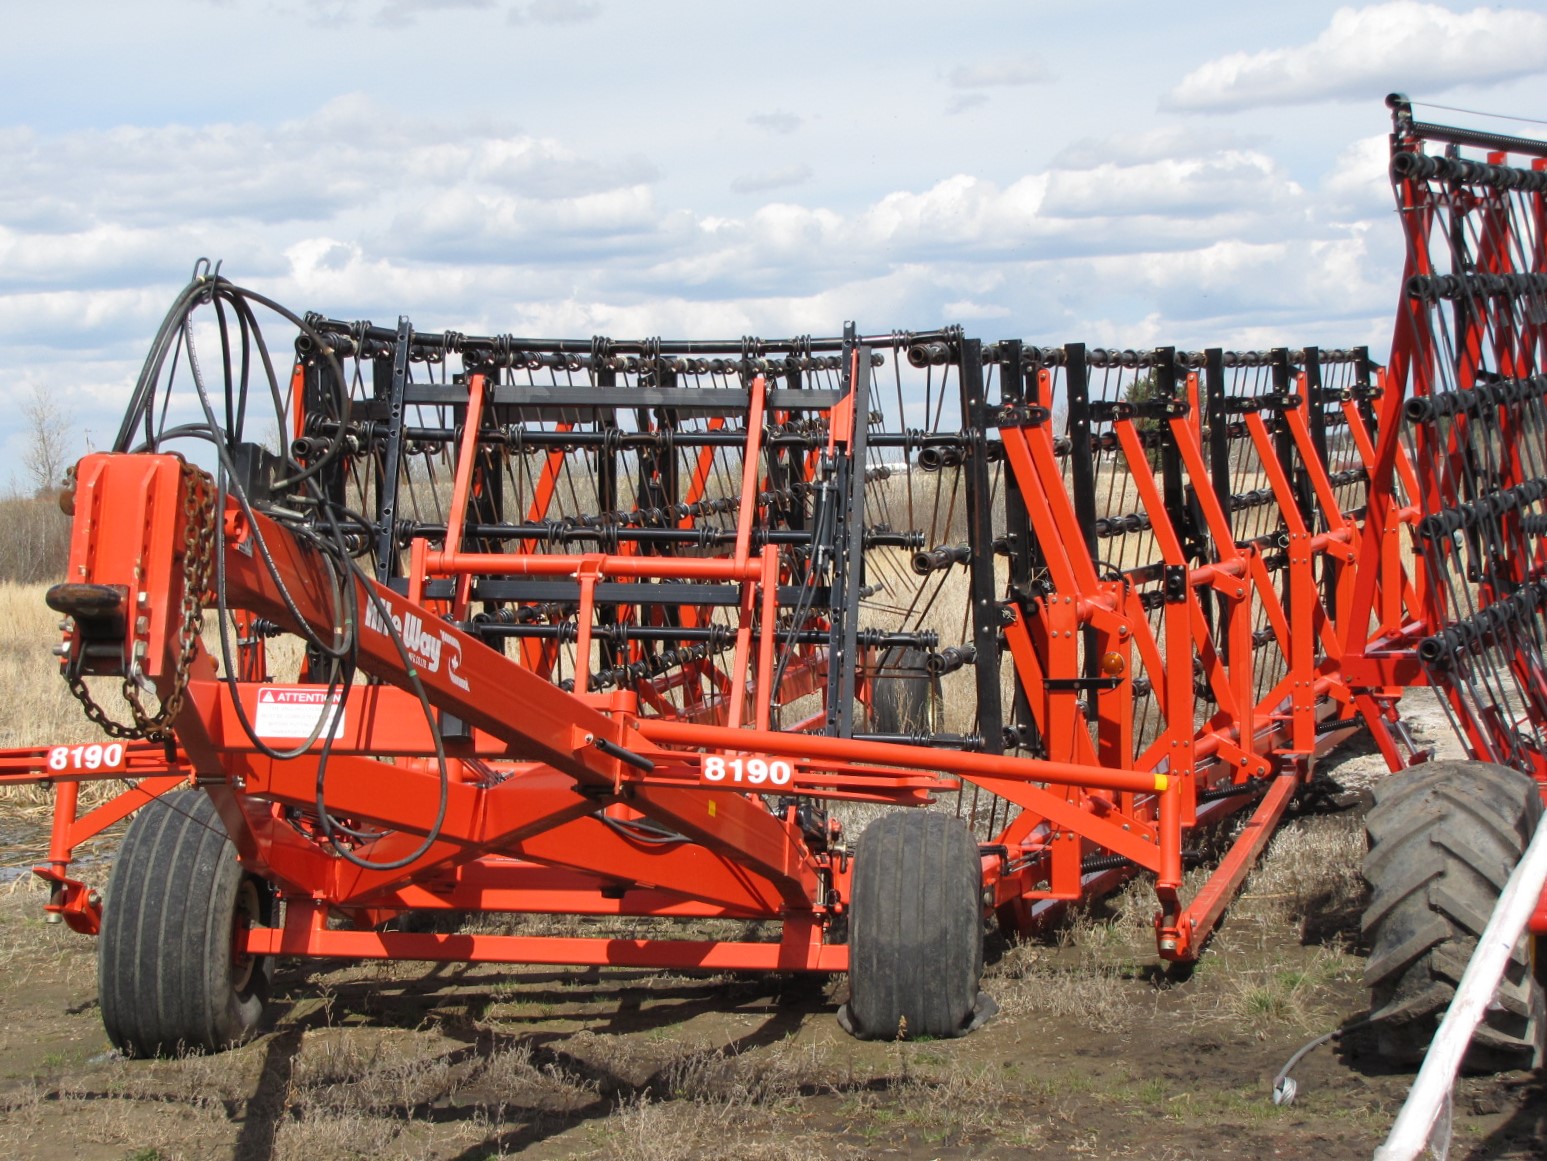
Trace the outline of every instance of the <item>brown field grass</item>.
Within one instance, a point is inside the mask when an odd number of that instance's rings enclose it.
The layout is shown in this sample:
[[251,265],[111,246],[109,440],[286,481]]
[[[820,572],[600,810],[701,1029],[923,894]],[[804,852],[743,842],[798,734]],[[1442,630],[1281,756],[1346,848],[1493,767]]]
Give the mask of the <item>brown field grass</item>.
[[60,617],[44,604],[45,584],[0,583],[0,684],[8,692],[7,712],[0,721],[0,747],[9,747],[90,740],[97,735],[60,677],[58,660],[49,650],[61,639],[57,626]]

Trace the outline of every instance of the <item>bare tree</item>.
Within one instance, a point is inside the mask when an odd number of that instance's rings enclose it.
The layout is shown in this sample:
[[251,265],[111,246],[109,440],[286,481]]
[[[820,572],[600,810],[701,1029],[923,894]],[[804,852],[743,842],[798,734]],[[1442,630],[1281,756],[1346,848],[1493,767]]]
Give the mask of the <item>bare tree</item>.
[[73,415],[52,395],[40,385],[34,387],[30,397],[22,404],[21,415],[27,429],[27,448],[22,459],[36,495],[51,492],[61,487],[73,436]]

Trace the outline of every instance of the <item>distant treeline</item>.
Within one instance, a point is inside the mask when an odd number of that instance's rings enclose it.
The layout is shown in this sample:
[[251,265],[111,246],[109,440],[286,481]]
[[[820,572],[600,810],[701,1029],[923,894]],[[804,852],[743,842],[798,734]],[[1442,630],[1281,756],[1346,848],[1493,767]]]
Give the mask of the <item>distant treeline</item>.
[[0,498],[0,580],[26,584],[63,580],[68,561],[71,521],[61,510],[55,494],[41,496]]

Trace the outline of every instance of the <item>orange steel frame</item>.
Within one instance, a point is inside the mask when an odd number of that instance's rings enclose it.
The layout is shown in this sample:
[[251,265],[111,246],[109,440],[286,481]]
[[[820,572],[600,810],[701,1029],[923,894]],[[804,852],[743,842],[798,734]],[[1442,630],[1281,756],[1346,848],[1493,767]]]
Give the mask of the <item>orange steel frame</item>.
[[[1340,562],[1339,593],[1355,582],[1360,527],[1347,517],[1317,535],[1291,522],[1287,601],[1263,567],[1259,547],[1229,548],[1218,562],[1188,567],[1129,417],[1115,421],[1166,561],[1186,569],[1186,598],[1166,605],[1158,637],[1123,582],[1101,580],[1078,532],[1048,427],[1004,427],[1004,452],[1048,558],[1053,590],[1003,628],[1015,672],[1050,751],[1046,760],[944,751],[767,729],[772,636],[753,639],[750,613],[778,584],[776,553],[751,554],[743,537],[730,558],[484,554],[416,545],[407,596],[356,577],[358,607],[377,601],[394,621],[436,627],[445,664],[417,669],[430,702],[473,727],[465,740],[447,740],[447,810],[435,844],[408,868],[368,871],[332,857],[286,821],[286,810],[311,807],[319,774],[316,754],[280,762],[256,752],[239,727],[233,696],[253,720],[264,681],[225,684],[200,652],[175,727],[178,747],[131,744],[122,770],[49,772],[46,750],[11,753],[0,767],[0,781],[54,781],[57,806],[48,862],[36,870],[57,888],[49,906],[80,932],[97,931],[99,897],[69,872],[74,848],[158,794],[190,782],[211,794],[247,868],[275,883],[285,903],[283,927],[248,931],[245,948],[256,954],[841,972],[848,949],[823,937],[848,904],[849,858],[812,848],[793,818],[769,811],[758,796],[709,787],[700,776],[705,755],[757,755],[790,763],[789,794],[919,806],[967,782],[1022,808],[983,857],[985,894],[1008,927],[1029,931],[1058,903],[1076,900],[1143,870],[1154,874],[1162,908],[1156,928],[1162,956],[1193,959],[1319,754],[1348,734],[1388,690],[1355,691],[1338,671],[1338,611],[1324,608],[1312,564],[1320,556]],[[637,695],[570,693],[448,624],[441,603],[413,599],[431,576],[578,574],[585,626],[590,581],[621,576],[725,579],[741,587],[741,621],[732,673],[752,676],[732,685],[722,725],[640,715]],[[370,849],[378,862],[418,847],[439,796],[432,736],[407,686],[404,658],[384,633],[360,634],[360,668],[383,683],[355,689],[325,768],[329,812],[391,832]],[[71,579],[128,588],[131,609],[175,610],[183,600],[175,546],[182,542],[184,474],[174,456],[89,455],[77,469]],[[779,943],[424,934],[370,929],[407,909],[782,920]],[[1193,667],[1164,665],[1164,656],[1199,657],[1220,709],[1200,731],[1168,730],[1129,769],[1112,763],[1132,722],[1132,686],[1101,692],[1093,743],[1077,678],[1076,635],[1089,626],[1108,655],[1144,655],[1169,720],[1191,718]],[[322,562],[284,528],[227,503],[226,580],[232,605],[290,628],[291,614],[249,548],[260,535],[307,623],[320,632],[332,626]],[[1205,587],[1225,602],[1261,601],[1291,663],[1289,673],[1253,704],[1250,647],[1216,648],[1197,598]],[[1180,898],[1185,834],[1251,801],[1243,796],[1199,805],[1199,793],[1262,780],[1269,786],[1227,857],[1185,907]],[[659,822],[694,841],[662,850],[646,848],[602,824],[598,812]],[[163,686],[175,665],[172,634],[152,618],[142,638],[145,673]],[[136,787],[77,818],[79,781],[138,776]],[[1204,476],[1196,422],[1179,416],[1169,430],[1190,470]],[[1289,412],[1291,432],[1314,478],[1319,472],[1302,424]],[[1128,861],[1122,869],[1081,870],[1097,850]],[[1228,546],[1224,514],[1203,494],[1204,517]],[[1268,469],[1285,513],[1294,510],[1287,477]],[[651,764],[647,771],[597,747],[598,738]],[[1319,666],[1308,663],[1312,633],[1330,646]],[[470,459],[463,456],[454,493],[464,504]],[[331,912],[351,915],[359,930],[330,930]],[[1265,448],[1269,434],[1251,415],[1251,438]],[[138,561],[166,562],[138,575]]]
[[[442,645],[436,663],[417,666],[428,700],[472,727],[466,739],[447,741],[447,810],[435,842],[410,867],[369,871],[332,857],[286,820],[286,812],[312,806],[320,770],[316,753],[280,762],[259,753],[240,728],[234,699],[253,721],[264,682],[224,683],[201,651],[188,674],[175,755],[141,743],[128,750],[128,772],[155,772],[96,812],[74,818],[77,782],[125,773],[73,770],[61,775],[51,861],[37,872],[57,885],[52,908],[83,932],[98,928],[97,896],[67,872],[74,847],[158,793],[189,782],[210,793],[248,869],[274,882],[286,903],[283,927],[248,932],[247,951],[293,955],[843,971],[848,950],[822,938],[848,903],[848,855],[812,849],[793,818],[769,810],[758,796],[712,788],[701,776],[705,756],[747,754],[789,762],[788,794],[919,806],[967,782],[1022,808],[982,859],[986,897],[1014,929],[1029,929],[1055,905],[1144,869],[1155,874],[1163,909],[1157,928],[1163,955],[1193,958],[1318,753],[1340,739],[1316,720],[1332,711],[1352,730],[1352,697],[1329,664],[1318,674],[1301,665],[1252,706],[1249,647],[1230,665],[1211,644],[1195,591],[1206,586],[1226,600],[1263,599],[1289,651],[1294,617],[1331,641],[1309,566],[1316,554],[1348,561],[1357,532],[1348,521],[1319,536],[1293,528],[1288,611],[1249,547],[1188,571],[1187,599],[1168,605],[1159,639],[1122,583],[1101,581],[1077,534],[1048,427],[1004,427],[1005,456],[1049,556],[1054,591],[1003,627],[1015,671],[1050,750],[1045,760],[929,749],[768,729],[772,635],[753,640],[751,610],[772,600],[779,558],[771,547],[755,555],[742,535],[730,557],[701,558],[466,552],[452,534],[441,551],[416,542],[405,594],[356,576],[357,604],[401,625],[432,626]],[[430,578],[478,575],[578,575],[583,635],[592,584],[605,576],[727,580],[741,588],[734,682],[720,724],[642,716],[634,693],[574,694],[453,627],[422,593]],[[390,831],[369,852],[380,863],[419,846],[440,794],[432,738],[408,686],[405,658],[367,614],[359,645],[361,669],[383,683],[355,689],[325,765],[329,813]],[[98,454],[81,461],[76,477],[72,581],[125,587],[130,608],[180,608],[187,476],[175,456]],[[1194,698],[1190,667],[1165,667],[1161,655],[1202,655],[1221,710],[1202,732],[1167,731],[1129,769],[1113,762],[1110,739],[1131,721],[1131,688],[1102,694],[1097,745],[1091,744],[1080,699],[1057,679],[1075,677],[1074,634],[1088,624],[1120,657],[1138,651],[1165,680],[1155,691],[1173,717]],[[780,943],[439,935],[369,930],[410,908],[782,920]],[[301,628],[251,547],[260,538],[304,620],[320,633],[333,625],[323,561],[279,524],[228,501],[224,514],[226,587],[233,606],[291,629]],[[1247,801],[1227,798],[1200,807],[1198,792],[1271,779],[1237,847],[1185,909],[1179,899],[1185,834]],[[1186,567],[1129,417],[1116,422],[1167,560]],[[175,667],[173,633],[151,621],[134,642],[147,676],[165,685]],[[694,841],[650,850],[605,826],[597,812],[650,819]],[[1196,421],[1181,416],[1170,429],[1189,466],[1202,473]],[[1081,864],[1095,850],[1122,856],[1127,868],[1086,873]],[[473,459],[461,454],[453,494],[458,510],[467,503]],[[10,757],[11,777],[36,777],[41,752]],[[361,930],[330,930],[331,912],[349,914]],[[751,526],[744,479],[742,529]],[[138,561],[166,562],[141,576]]]
[[[996,454],[1040,552],[1044,580],[996,606],[998,636],[1043,755],[1031,757],[776,729],[772,718],[778,590],[793,580],[775,544],[752,545],[767,488],[765,432],[786,419],[761,375],[749,377],[735,543],[724,553],[548,552],[523,539],[498,552],[462,533],[478,495],[481,417],[495,387],[481,372],[468,375],[445,534],[413,539],[400,585],[352,574],[360,669],[372,683],[351,688],[335,739],[286,760],[263,754],[244,731],[265,692],[317,689],[272,682],[250,646],[233,682],[201,647],[184,666],[175,623],[185,595],[191,478],[177,457],[161,454],[90,454],[75,471],[70,582],[120,588],[130,614],[117,661],[91,661],[100,674],[132,667],[165,698],[187,683],[169,743],[130,742],[108,769],[50,747],[0,755],[0,783],[51,781],[56,793],[49,858],[35,870],[55,888],[48,907],[82,933],[99,930],[101,899],[73,870],[75,849],[155,796],[188,784],[210,795],[247,869],[273,883],[283,904],[277,926],[238,935],[252,954],[755,970],[845,971],[849,952],[833,936],[850,903],[851,857],[840,833],[803,830],[793,799],[853,800],[913,808],[971,786],[1016,808],[981,850],[985,904],[1008,930],[1028,933],[1065,905],[1144,873],[1155,876],[1157,950],[1166,959],[1193,960],[1297,793],[1314,780],[1317,756],[1366,727],[1394,769],[1406,763],[1393,705],[1403,688],[1428,681],[1415,646],[1447,623],[1417,561],[1405,557],[1406,531],[1446,501],[1414,465],[1399,437],[1402,403],[1434,340],[1401,314],[1390,366],[1378,378],[1382,420],[1372,434],[1351,397],[1339,403],[1370,489],[1361,510],[1345,509],[1306,419],[1317,385],[1300,373],[1274,407],[1245,410],[1238,423],[1283,522],[1280,542],[1238,541],[1219,495],[1196,488],[1196,527],[1180,528],[1149,454],[1157,430],[1192,482],[1210,478],[1202,373],[1184,373],[1163,415],[1116,406],[1109,419],[1168,581],[1159,608],[1096,557],[1067,484],[1052,423],[1054,372],[1044,364],[1023,397],[991,415]],[[589,658],[601,584],[617,581],[714,582],[737,589],[731,664],[694,663],[712,693],[672,714],[656,684],[596,693],[578,662],[572,692],[554,684],[556,645],[530,638],[510,657],[464,630],[476,578],[547,576],[578,581],[575,657]],[[290,632],[334,632],[336,578],[319,552],[285,525],[228,497],[218,512],[228,606]],[[779,921],[780,941],[436,934],[379,930],[384,922],[413,909]],[[390,863],[434,839],[408,866],[367,868],[334,856],[304,820],[321,794],[331,815],[382,832],[359,848],[373,863]],[[1183,899],[1184,841],[1200,829],[1249,806],[1250,818],[1200,888]],[[864,348],[846,347],[845,397],[825,411],[828,457],[842,458],[857,439],[854,386],[869,373]],[[705,776],[735,760],[782,764],[788,781],[738,792]],[[833,656],[810,648],[786,674],[788,699],[838,680]],[[1165,727],[1135,755],[1135,672],[1142,667]],[[564,452],[551,450],[524,516],[535,525],[551,511]],[[123,778],[134,785],[82,814],[79,783]],[[444,774],[415,683],[436,712],[465,726],[443,740]],[[1542,335],[1513,335],[1515,373],[1534,372]],[[610,823],[646,820],[686,841],[652,845]],[[1264,690],[1254,618],[1285,664]],[[685,503],[705,497],[711,460],[700,452]],[[1426,212],[1412,183],[1397,185],[1407,211]],[[86,646],[79,628],[65,634],[67,665]],[[295,432],[308,429],[296,372]],[[1427,273],[1425,253],[1413,253],[1407,275]],[[809,483],[820,457],[798,456]]]

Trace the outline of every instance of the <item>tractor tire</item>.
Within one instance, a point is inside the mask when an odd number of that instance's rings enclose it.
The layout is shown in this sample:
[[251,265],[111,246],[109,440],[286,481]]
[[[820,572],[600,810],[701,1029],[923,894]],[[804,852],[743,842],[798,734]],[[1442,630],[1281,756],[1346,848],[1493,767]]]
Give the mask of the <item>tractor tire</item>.
[[839,1014],[840,1025],[859,1039],[951,1038],[965,1034],[998,1009],[979,989],[983,966],[983,918],[981,861],[978,848],[964,824],[952,817],[923,810],[904,810],[885,815],[866,827],[856,848],[849,914],[850,998]]
[[934,732],[938,729],[939,679],[929,674],[925,667],[925,652],[919,649],[909,647],[888,651],[884,666],[872,680],[870,715],[871,730],[876,733],[916,735]]
[[111,1043],[127,1056],[146,1057],[221,1050],[249,1039],[258,1028],[272,981],[273,957],[238,957],[233,950],[237,928],[272,922],[272,891],[266,882],[243,871],[225,827],[206,793],[182,789],[157,798],[137,813],[125,837],[109,879],[99,951],[99,995],[104,1024]]
[[[1377,1048],[1383,1058],[1407,1066],[1421,1061],[1510,874],[1528,844],[1542,814],[1541,796],[1533,778],[1505,766],[1469,761],[1441,761],[1420,765],[1377,784],[1367,824],[1368,849],[1363,872],[1372,894],[1361,924],[1370,952],[1365,971]],[[1533,974],[1528,939],[1523,937],[1508,964],[1495,1001],[1475,1032],[1463,1064],[1468,1071],[1485,1072],[1540,1066],[1547,1029],[1542,984]]]

